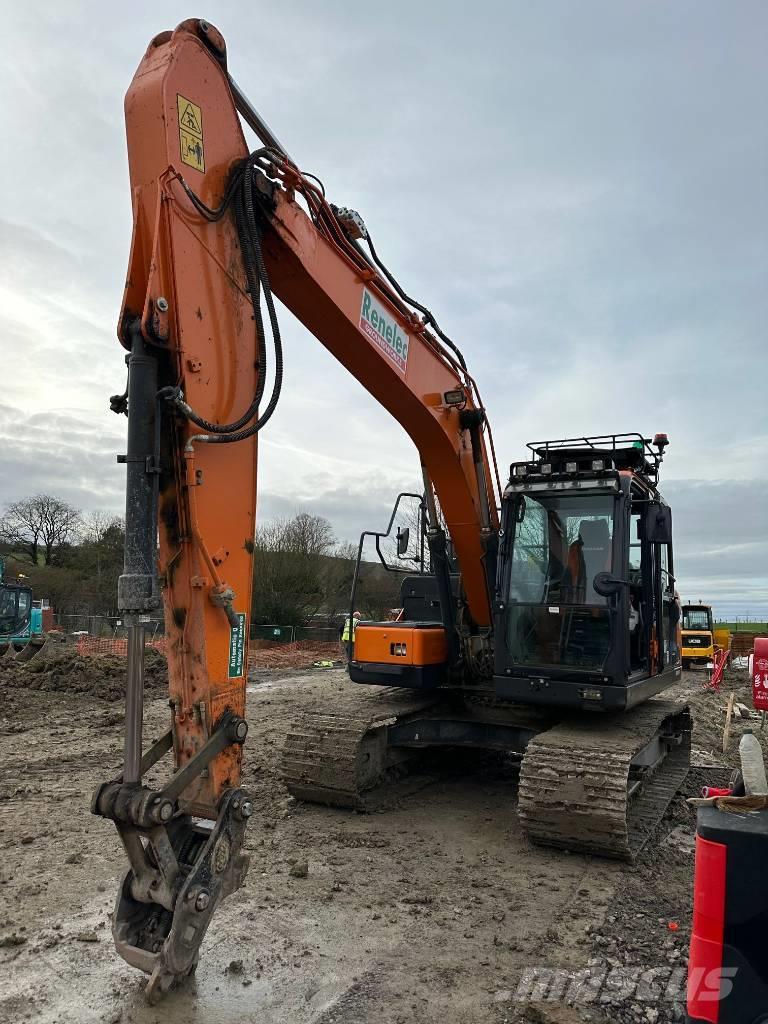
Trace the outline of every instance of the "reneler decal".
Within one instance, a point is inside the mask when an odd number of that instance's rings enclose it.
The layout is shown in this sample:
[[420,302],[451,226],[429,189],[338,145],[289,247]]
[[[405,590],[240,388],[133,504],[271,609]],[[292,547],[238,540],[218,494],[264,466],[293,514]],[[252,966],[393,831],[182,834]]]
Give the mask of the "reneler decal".
[[408,359],[409,338],[382,305],[365,287],[363,293],[359,327],[371,339],[398,368],[401,372],[405,373]]

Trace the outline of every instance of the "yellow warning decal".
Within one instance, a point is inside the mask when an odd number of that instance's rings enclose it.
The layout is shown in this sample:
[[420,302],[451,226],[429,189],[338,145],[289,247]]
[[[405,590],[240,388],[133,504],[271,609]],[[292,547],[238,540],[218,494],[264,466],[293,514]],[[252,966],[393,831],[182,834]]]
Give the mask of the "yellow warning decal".
[[177,102],[181,161],[201,172],[205,171],[203,125],[201,107],[177,93]]

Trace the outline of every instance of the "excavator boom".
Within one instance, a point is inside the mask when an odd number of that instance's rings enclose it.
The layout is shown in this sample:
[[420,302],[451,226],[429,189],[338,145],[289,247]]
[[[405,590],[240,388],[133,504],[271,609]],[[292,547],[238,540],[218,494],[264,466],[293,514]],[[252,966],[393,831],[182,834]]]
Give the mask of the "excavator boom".
[[275,188],[269,233],[265,234],[265,260],[276,294],[317,338],[396,419],[413,440],[436,491],[462,571],[463,584],[474,622],[487,626],[491,620],[488,582],[483,566],[483,540],[498,529],[494,482],[483,438],[479,442],[478,474],[469,425],[479,411],[476,390],[468,373],[441,351],[419,317],[392,300],[391,291],[382,275],[364,262],[346,238],[343,245],[320,230],[283,188]]

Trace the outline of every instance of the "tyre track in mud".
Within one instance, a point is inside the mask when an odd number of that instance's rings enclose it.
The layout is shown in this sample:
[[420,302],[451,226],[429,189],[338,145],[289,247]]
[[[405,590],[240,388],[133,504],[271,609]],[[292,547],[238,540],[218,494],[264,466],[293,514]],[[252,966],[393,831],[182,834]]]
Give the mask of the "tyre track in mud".
[[[124,861],[114,828],[87,812],[92,788],[119,764],[122,726],[119,705],[83,696],[14,689],[5,713],[26,730],[0,736],[0,794],[20,790],[0,803],[0,903],[0,1022],[162,1024],[358,1024],[368,1020],[383,1024],[462,1022],[484,1024],[563,1017],[534,1017],[511,999],[524,969],[536,964],[577,970],[601,949],[594,937],[614,933],[608,918],[627,901],[616,897],[641,883],[647,892],[643,921],[621,925],[635,931],[639,949],[679,905],[679,891],[690,877],[691,860],[663,846],[667,835],[679,827],[692,834],[692,820],[680,798],[637,868],[534,848],[522,836],[515,818],[516,776],[496,759],[443,757],[430,764],[430,773],[387,802],[380,813],[360,814],[290,801],[279,776],[279,754],[298,702],[322,697],[332,703],[347,689],[341,671],[315,672],[261,675],[249,691],[249,733],[243,782],[254,794],[255,813],[246,839],[252,866],[244,888],[221,907],[207,937],[196,982],[153,1010],[143,1004],[143,978],[116,958],[109,934],[108,917]],[[157,735],[167,722],[167,705],[158,699],[147,706],[147,736]],[[591,1021],[620,1020],[592,1007]]]

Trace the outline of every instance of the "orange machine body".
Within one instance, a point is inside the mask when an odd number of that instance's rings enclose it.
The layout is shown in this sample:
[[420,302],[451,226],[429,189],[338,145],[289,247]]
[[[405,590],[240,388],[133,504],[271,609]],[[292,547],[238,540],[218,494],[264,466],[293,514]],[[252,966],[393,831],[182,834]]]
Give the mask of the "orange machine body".
[[448,651],[445,631],[441,626],[427,627],[396,622],[388,623],[359,624],[355,630],[354,645],[354,659],[362,663],[425,666],[447,663]]

